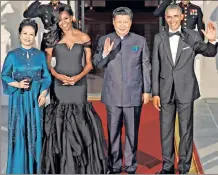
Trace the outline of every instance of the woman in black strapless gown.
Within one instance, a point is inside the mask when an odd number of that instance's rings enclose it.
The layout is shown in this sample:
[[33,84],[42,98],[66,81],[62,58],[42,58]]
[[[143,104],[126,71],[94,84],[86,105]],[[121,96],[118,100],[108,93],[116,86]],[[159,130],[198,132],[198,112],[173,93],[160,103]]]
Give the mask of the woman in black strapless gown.
[[[60,40],[56,43],[52,49],[47,49],[47,56],[48,60],[51,60],[51,55],[54,54],[56,58],[56,64],[54,68],[50,68],[51,72],[54,77],[53,87],[51,90],[51,103],[45,108],[44,123],[44,133],[42,157],[41,173],[50,174],[48,173],[59,174],[103,174],[107,172],[106,143],[104,137],[101,120],[95,111],[91,103],[87,102],[87,85],[86,74],[92,69],[90,44],[91,44],[89,36],[73,28],[72,27],[72,11],[69,7],[64,7],[59,9],[57,17],[58,21],[57,24],[62,32]],[[82,58],[85,51],[86,63],[85,67],[82,66]]]

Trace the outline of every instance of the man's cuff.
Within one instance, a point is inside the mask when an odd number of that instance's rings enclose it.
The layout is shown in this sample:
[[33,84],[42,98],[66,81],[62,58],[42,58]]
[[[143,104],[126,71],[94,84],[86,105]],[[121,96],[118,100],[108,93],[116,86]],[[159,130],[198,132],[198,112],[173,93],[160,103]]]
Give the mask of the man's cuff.
[[157,96],[161,96],[157,93],[152,93],[152,97]]
[[102,55],[103,59],[107,57],[109,55],[104,53]]
[[144,89],[143,93],[151,93],[151,89]]
[[216,39],[216,40],[212,42],[210,40],[209,42],[214,45],[217,43],[218,43],[218,39]]

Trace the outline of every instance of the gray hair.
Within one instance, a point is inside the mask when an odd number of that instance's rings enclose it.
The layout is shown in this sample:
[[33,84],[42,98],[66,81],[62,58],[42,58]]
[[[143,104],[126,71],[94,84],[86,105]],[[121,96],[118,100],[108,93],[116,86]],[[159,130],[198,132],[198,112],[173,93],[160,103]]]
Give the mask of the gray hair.
[[118,15],[128,15],[132,21],[133,17],[133,15],[132,10],[127,7],[119,7],[117,8],[113,11],[113,18],[114,18]]
[[171,9],[178,9],[182,14],[182,10],[178,5],[174,4],[171,4],[166,8],[165,13],[166,16],[167,11]]

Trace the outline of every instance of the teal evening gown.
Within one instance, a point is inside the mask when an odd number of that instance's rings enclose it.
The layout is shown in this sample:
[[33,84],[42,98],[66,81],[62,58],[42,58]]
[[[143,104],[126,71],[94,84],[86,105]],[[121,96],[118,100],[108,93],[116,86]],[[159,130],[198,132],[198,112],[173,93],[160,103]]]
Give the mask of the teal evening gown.
[[[49,88],[51,83],[51,77],[47,67],[47,64],[45,56],[43,52],[35,48],[27,49],[21,47],[9,52],[5,60],[2,70],[2,78],[3,90],[6,95],[9,95],[9,99],[8,124],[8,154],[7,167],[6,174],[29,174],[38,173],[40,169],[40,160],[42,140],[42,120],[43,108],[38,106],[38,98],[41,92]],[[32,79],[31,84],[29,90],[25,90],[13,87],[8,85],[8,83],[16,81],[20,81],[28,77],[28,78]]]

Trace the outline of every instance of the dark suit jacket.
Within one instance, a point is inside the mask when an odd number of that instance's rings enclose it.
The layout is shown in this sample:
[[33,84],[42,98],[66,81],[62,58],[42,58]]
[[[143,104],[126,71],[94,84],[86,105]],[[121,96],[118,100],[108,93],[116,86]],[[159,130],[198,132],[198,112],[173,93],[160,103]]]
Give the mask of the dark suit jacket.
[[[150,93],[151,89],[151,69],[150,56],[149,52],[145,38],[134,33],[130,33],[126,36],[124,38],[121,43],[121,50],[119,50],[120,37],[114,32],[100,38],[98,44],[97,50],[94,56],[93,61],[93,65],[98,68],[105,68],[105,71],[103,87],[101,99],[103,103],[113,106],[120,106],[125,107],[134,106],[138,106],[142,104],[142,93]],[[113,49],[107,57],[103,58],[102,55],[104,47],[104,42],[108,36],[114,44]]]
[[175,65],[173,62],[170,46],[168,34],[166,31],[160,33],[155,35],[153,50],[152,67],[152,90],[153,96],[160,96],[161,103],[168,103],[170,100],[170,96],[172,91],[173,83],[175,86],[176,95],[181,103],[188,103],[193,101],[200,97],[199,89],[197,80],[194,71],[194,62],[196,54],[201,54],[208,57],[214,57],[217,52],[217,44],[215,45],[211,44],[210,42],[206,43],[203,42],[198,32],[187,29],[183,30],[183,35],[182,40],[180,37],[177,53]]
[[[39,17],[41,19],[45,29],[49,29],[55,22],[53,18],[54,18],[54,14],[53,11],[55,10],[51,3],[46,4],[42,4],[37,0],[31,4],[24,12],[23,14],[24,18],[34,18]],[[67,6],[68,5],[63,3],[59,2],[57,8],[59,8],[63,6]]]
[[154,16],[163,17],[164,17],[166,8],[174,1],[172,0],[165,0],[155,9],[154,13],[153,11]]

